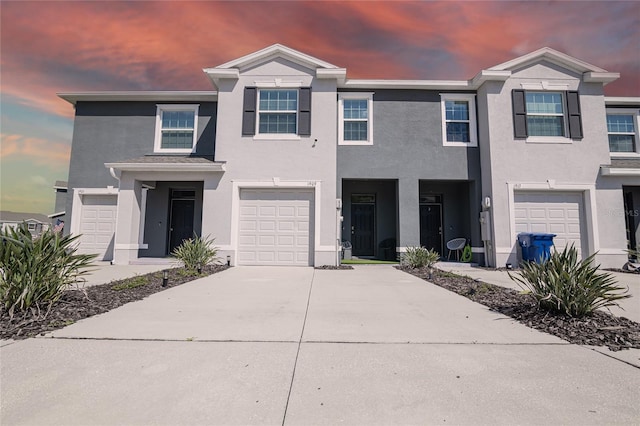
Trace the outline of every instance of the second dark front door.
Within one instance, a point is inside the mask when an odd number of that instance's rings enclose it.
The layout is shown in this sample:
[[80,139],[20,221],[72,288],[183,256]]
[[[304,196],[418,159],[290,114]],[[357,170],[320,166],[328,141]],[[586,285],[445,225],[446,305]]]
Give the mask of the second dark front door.
[[352,204],[351,209],[351,238],[353,255],[358,256],[373,256],[375,247],[375,237],[374,233],[375,225],[375,204],[366,203],[368,204]]
[[194,229],[194,215],[195,199],[173,198],[171,200],[169,243],[169,254],[185,240],[193,237]]
[[420,204],[420,244],[425,248],[434,250],[442,255],[442,223],[441,204]]

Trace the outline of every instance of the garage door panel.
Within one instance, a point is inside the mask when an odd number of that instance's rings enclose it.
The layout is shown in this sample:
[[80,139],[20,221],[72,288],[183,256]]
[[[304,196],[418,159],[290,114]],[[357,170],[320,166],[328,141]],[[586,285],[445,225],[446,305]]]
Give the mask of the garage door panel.
[[557,234],[554,240],[555,247],[560,250],[573,243],[580,252],[582,248],[582,240],[586,235],[584,227],[582,195],[574,193],[550,192],[544,193],[516,192],[514,196],[515,229],[516,233],[525,232],[536,232]]
[[117,199],[117,195],[86,195],[81,197],[80,212],[80,218],[79,231],[82,235],[79,240],[78,252],[88,254],[97,254],[99,260],[108,260],[112,259],[113,253],[112,253],[116,219]]
[[[238,256],[239,264],[280,265],[310,265],[309,253],[312,242],[309,232],[309,224],[313,208],[313,193],[309,191],[285,190],[242,190],[240,196],[240,216]],[[255,215],[254,226],[247,226],[245,222],[250,215]]]

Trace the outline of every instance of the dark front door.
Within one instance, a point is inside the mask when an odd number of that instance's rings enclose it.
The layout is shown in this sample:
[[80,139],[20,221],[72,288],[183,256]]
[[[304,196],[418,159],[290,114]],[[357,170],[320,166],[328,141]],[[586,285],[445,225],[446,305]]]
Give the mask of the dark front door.
[[356,256],[373,256],[375,247],[374,228],[375,230],[375,204],[352,204],[351,209],[351,231],[352,253]]
[[170,223],[169,254],[185,240],[193,237],[194,227],[194,217],[195,199],[172,199],[171,202]]
[[442,216],[441,212],[442,206],[439,204],[420,204],[420,244],[425,248],[434,250],[442,255]]

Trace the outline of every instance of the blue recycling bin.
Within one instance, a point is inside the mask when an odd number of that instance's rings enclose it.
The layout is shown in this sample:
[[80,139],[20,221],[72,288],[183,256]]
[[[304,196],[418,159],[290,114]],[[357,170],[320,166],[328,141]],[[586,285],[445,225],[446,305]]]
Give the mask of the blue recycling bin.
[[542,263],[550,258],[550,250],[553,245],[553,239],[557,234],[537,233],[520,233],[518,236],[518,241],[522,251],[522,257],[523,261],[530,261],[538,263]]

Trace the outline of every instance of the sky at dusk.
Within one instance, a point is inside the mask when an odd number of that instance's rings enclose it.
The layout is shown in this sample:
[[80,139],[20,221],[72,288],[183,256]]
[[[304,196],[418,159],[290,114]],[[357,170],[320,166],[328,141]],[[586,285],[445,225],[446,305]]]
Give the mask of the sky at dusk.
[[630,1],[411,2],[181,2],[102,2],[98,1],[70,2],[0,1],[0,209],[50,214],[54,208],[54,180],[67,180],[73,123],[74,107],[56,96],[58,92],[129,90],[215,90],[202,71],[278,42],[346,69],[348,78],[425,79],[468,80],[481,70],[545,46],[551,47],[607,70],[621,73],[621,79],[605,87],[607,96],[640,96],[640,2]]

